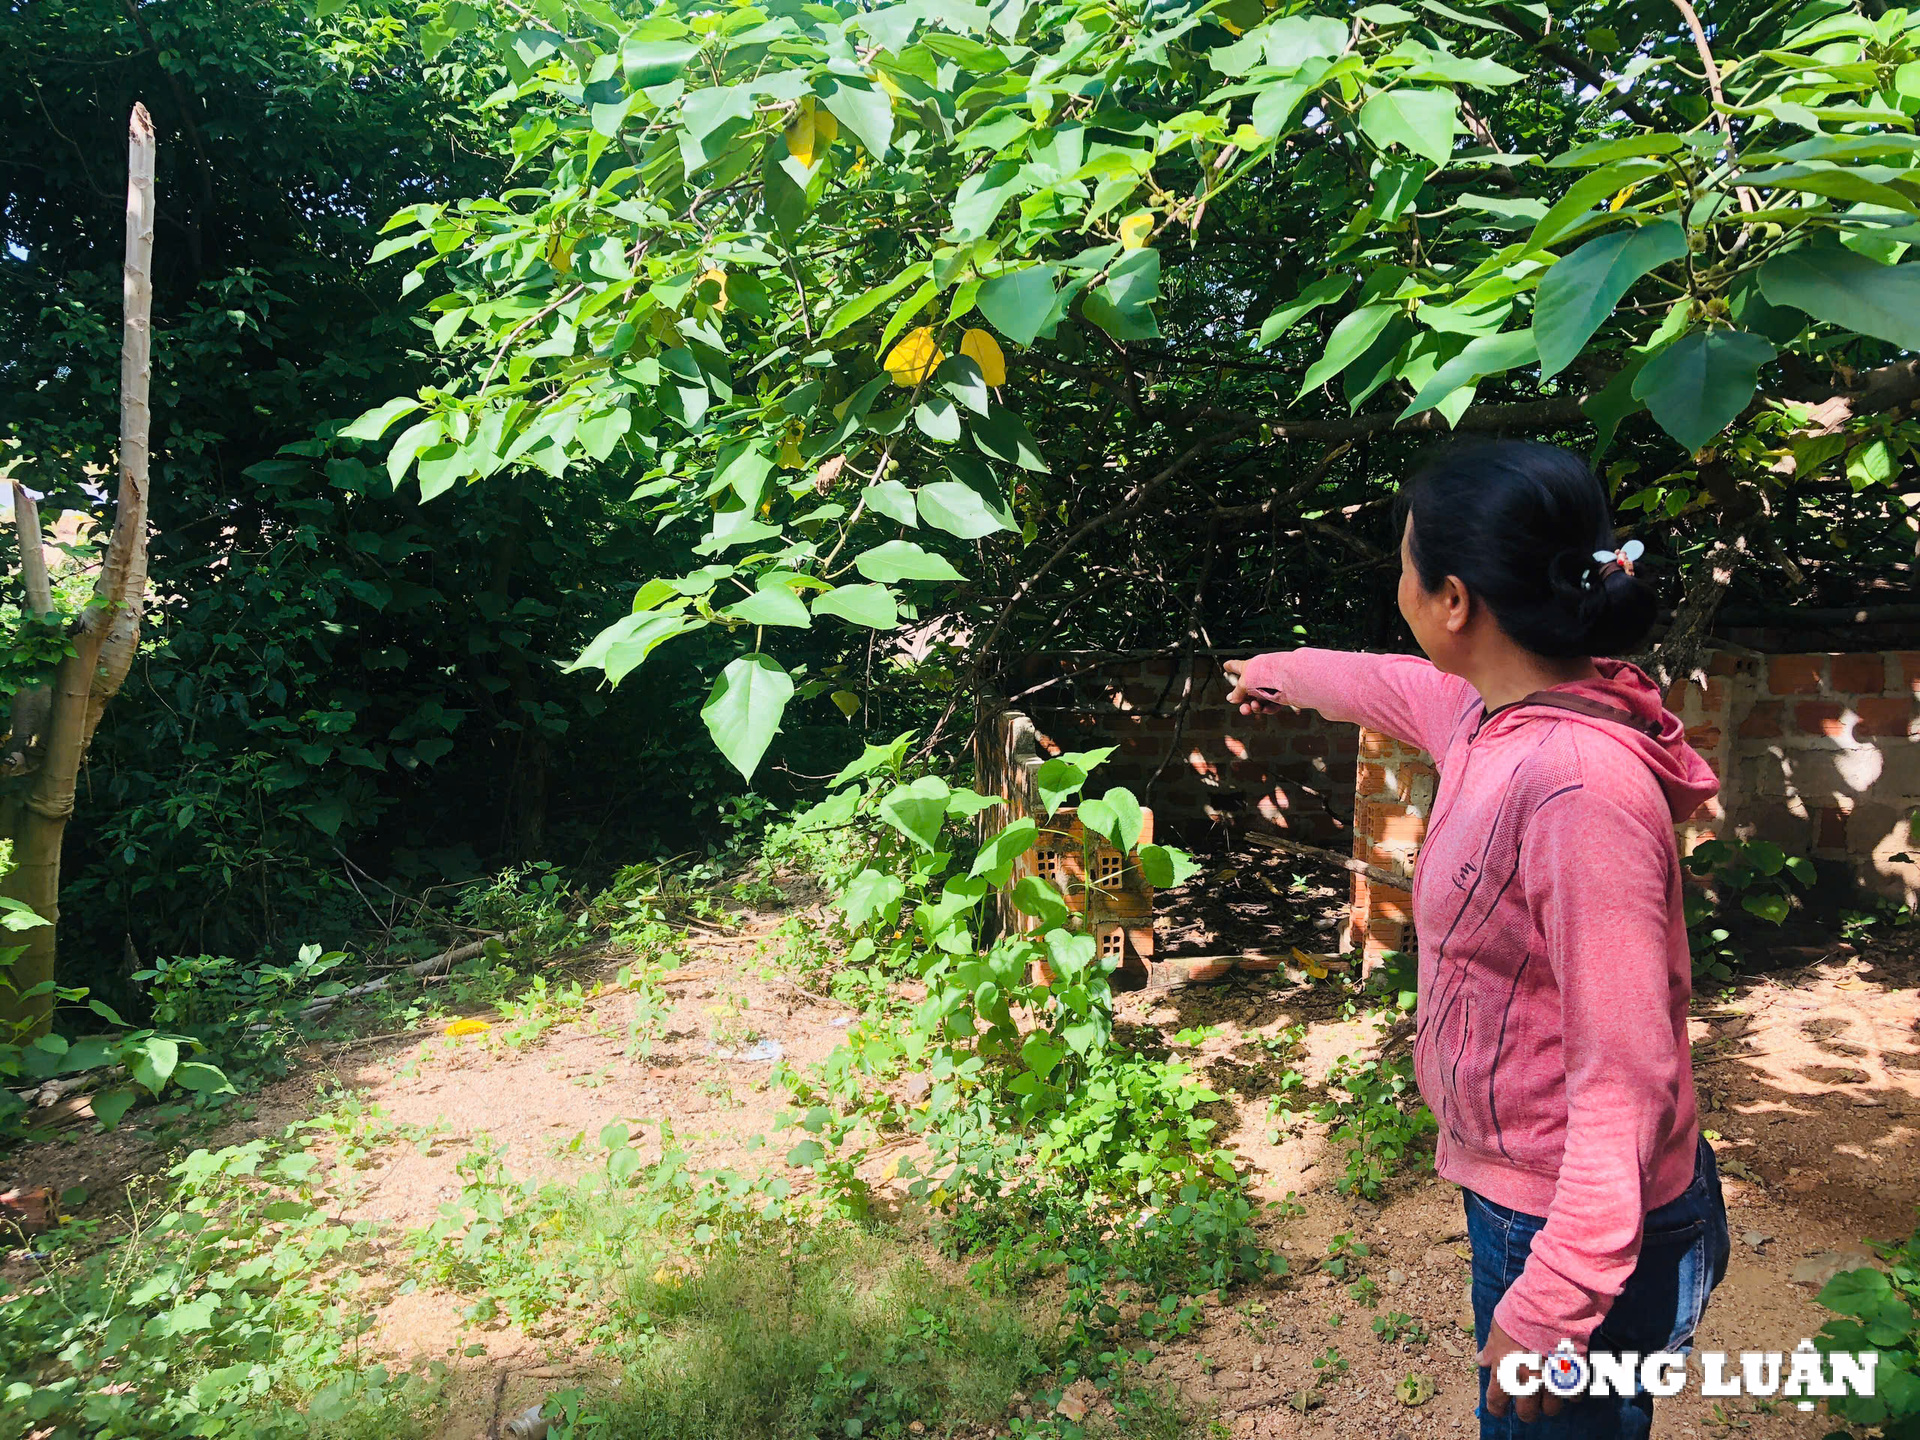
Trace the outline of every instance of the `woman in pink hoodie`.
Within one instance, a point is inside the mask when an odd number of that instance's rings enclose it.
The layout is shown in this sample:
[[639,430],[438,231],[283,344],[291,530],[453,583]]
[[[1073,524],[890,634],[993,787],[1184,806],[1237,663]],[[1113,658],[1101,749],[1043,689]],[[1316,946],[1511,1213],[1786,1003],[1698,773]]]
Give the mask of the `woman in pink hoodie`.
[[1451,451],[1404,486],[1399,607],[1427,659],[1306,649],[1228,663],[1241,713],[1292,705],[1371,727],[1432,753],[1441,775],[1413,883],[1420,980],[1414,1068],[1438,1124],[1437,1172],[1465,1189],[1485,1437],[1647,1437],[1652,1395],[1556,1397],[1553,1382],[1582,1366],[1552,1367],[1536,1394],[1508,1394],[1496,1372],[1508,1353],[1685,1351],[1730,1250],[1714,1156],[1698,1131],[1686,1025],[1691,973],[1674,825],[1716,792],[1717,782],[1644,672],[1603,655],[1634,649],[1655,619],[1656,597],[1633,563],[1639,547],[1617,551],[1607,497],[1583,460],[1550,446],[1503,441]]

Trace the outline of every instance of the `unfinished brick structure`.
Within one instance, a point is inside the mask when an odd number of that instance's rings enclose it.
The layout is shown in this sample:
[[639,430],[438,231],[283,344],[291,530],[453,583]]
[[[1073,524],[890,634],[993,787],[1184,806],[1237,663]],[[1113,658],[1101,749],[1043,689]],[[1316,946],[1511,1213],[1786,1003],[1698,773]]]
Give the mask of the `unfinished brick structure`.
[[1257,654],[1257,650],[1204,652],[1188,662],[1161,655],[1104,657],[1073,653],[1029,657],[1022,667],[1017,711],[1029,718],[1041,754],[1116,746],[1118,751],[1100,768],[1095,789],[1123,785],[1153,807],[1163,838],[1197,844],[1228,827],[1262,825],[1304,842],[1346,849],[1353,810],[1353,762],[1359,745],[1355,726],[1332,724],[1309,712],[1265,717],[1257,725],[1229,710],[1222,662]]
[[[1087,914],[1099,957],[1114,963],[1120,981],[1148,982],[1153,954],[1153,888],[1112,844],[1095,836],[1090,843],[1073,807],[1064,807],[1049,818],[1030,812],[1043,828],[1036,845],[1015,862],[1014,878],[1036,876],[1051,883],[1065,897],[1069,910]],[[1018,932],[1040,929],[1038,920],[1008,908],[1007,927]],[[1141,845],[1153,842],[1153,816],[1144,811]],[[1036,970],[1045,973],[1046,965],[1036,963]]]

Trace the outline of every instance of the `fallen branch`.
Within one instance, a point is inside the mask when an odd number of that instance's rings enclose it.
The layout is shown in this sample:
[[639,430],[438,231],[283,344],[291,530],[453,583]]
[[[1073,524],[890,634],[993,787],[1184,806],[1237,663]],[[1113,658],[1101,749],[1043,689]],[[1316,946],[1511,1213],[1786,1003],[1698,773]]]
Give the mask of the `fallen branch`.
[[1335,851],[1260,832],[1248,831],[1242,837],[1254,845],[1308,858],[1360,875],[1372,882],[1405,891],[1411,891],[1411,877],[1399,872],[1388,870]]
[[[454,965],[483,953],[488,942],[502,938],[494,933],[478,941],[454,948],[406,967],[402,974],[414,978],[429,978],[444,973]],[[341,1002],[386,990],[396,977],[386,977],[349,988],[337,994],[320,998],[301,1008],[297,1017],[303,1022],[309,1022],[324,1015]],[[267,1028],[263,1024],[255,1029]]]

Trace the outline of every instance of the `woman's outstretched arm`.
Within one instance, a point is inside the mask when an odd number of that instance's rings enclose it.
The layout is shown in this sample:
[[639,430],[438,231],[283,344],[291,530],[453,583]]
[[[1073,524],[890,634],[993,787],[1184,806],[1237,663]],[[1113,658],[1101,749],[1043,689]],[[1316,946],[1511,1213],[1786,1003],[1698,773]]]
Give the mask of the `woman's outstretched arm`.
[[1441,673],[1426,659],[1398,654],[1376,654],[1308,648],[1260,655],[1244,662],[1230,661],[1224,666],[1234,686],[1228,700],[1247,715],[1284,706],[1316,710],[1331,720],[1361,724],[1439,756],[1457,727],[1480,704],[1477,695],[1463,679]]

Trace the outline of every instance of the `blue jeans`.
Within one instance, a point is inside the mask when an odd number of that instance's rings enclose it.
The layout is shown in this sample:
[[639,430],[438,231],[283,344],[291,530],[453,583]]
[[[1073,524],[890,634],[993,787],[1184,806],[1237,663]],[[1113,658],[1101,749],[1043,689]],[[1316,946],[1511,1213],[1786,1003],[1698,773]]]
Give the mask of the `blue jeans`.
[[[1589,1342],[1590,1350],[1687,1353],[1710,1293],[1724,1277],[1731,1249],[1728,1223],[1714,1154],[1704,1138],[1700,1140],[1692,1183],[1679,1197],[1647,1214],[1638,1264]],[[1522,1272],[1534,1237],[1543,1227],[1546,1219],[1513,1211],[1466,1190],[1465,1204],[1473,1270],[1472,1289],[1476,1350],[1485,1346],[1495,1306]],[[1490,1370],[1479,1370],[1481,1440],[1646,1440],[1651,1430],[1654,1397],[1644,1392],[1618,1397],[1585,1397],[1566,1405],[1558,1415],[1524,1423],[1510,1410],[1506,1417],[1493,1418],[1484,1405]]]

